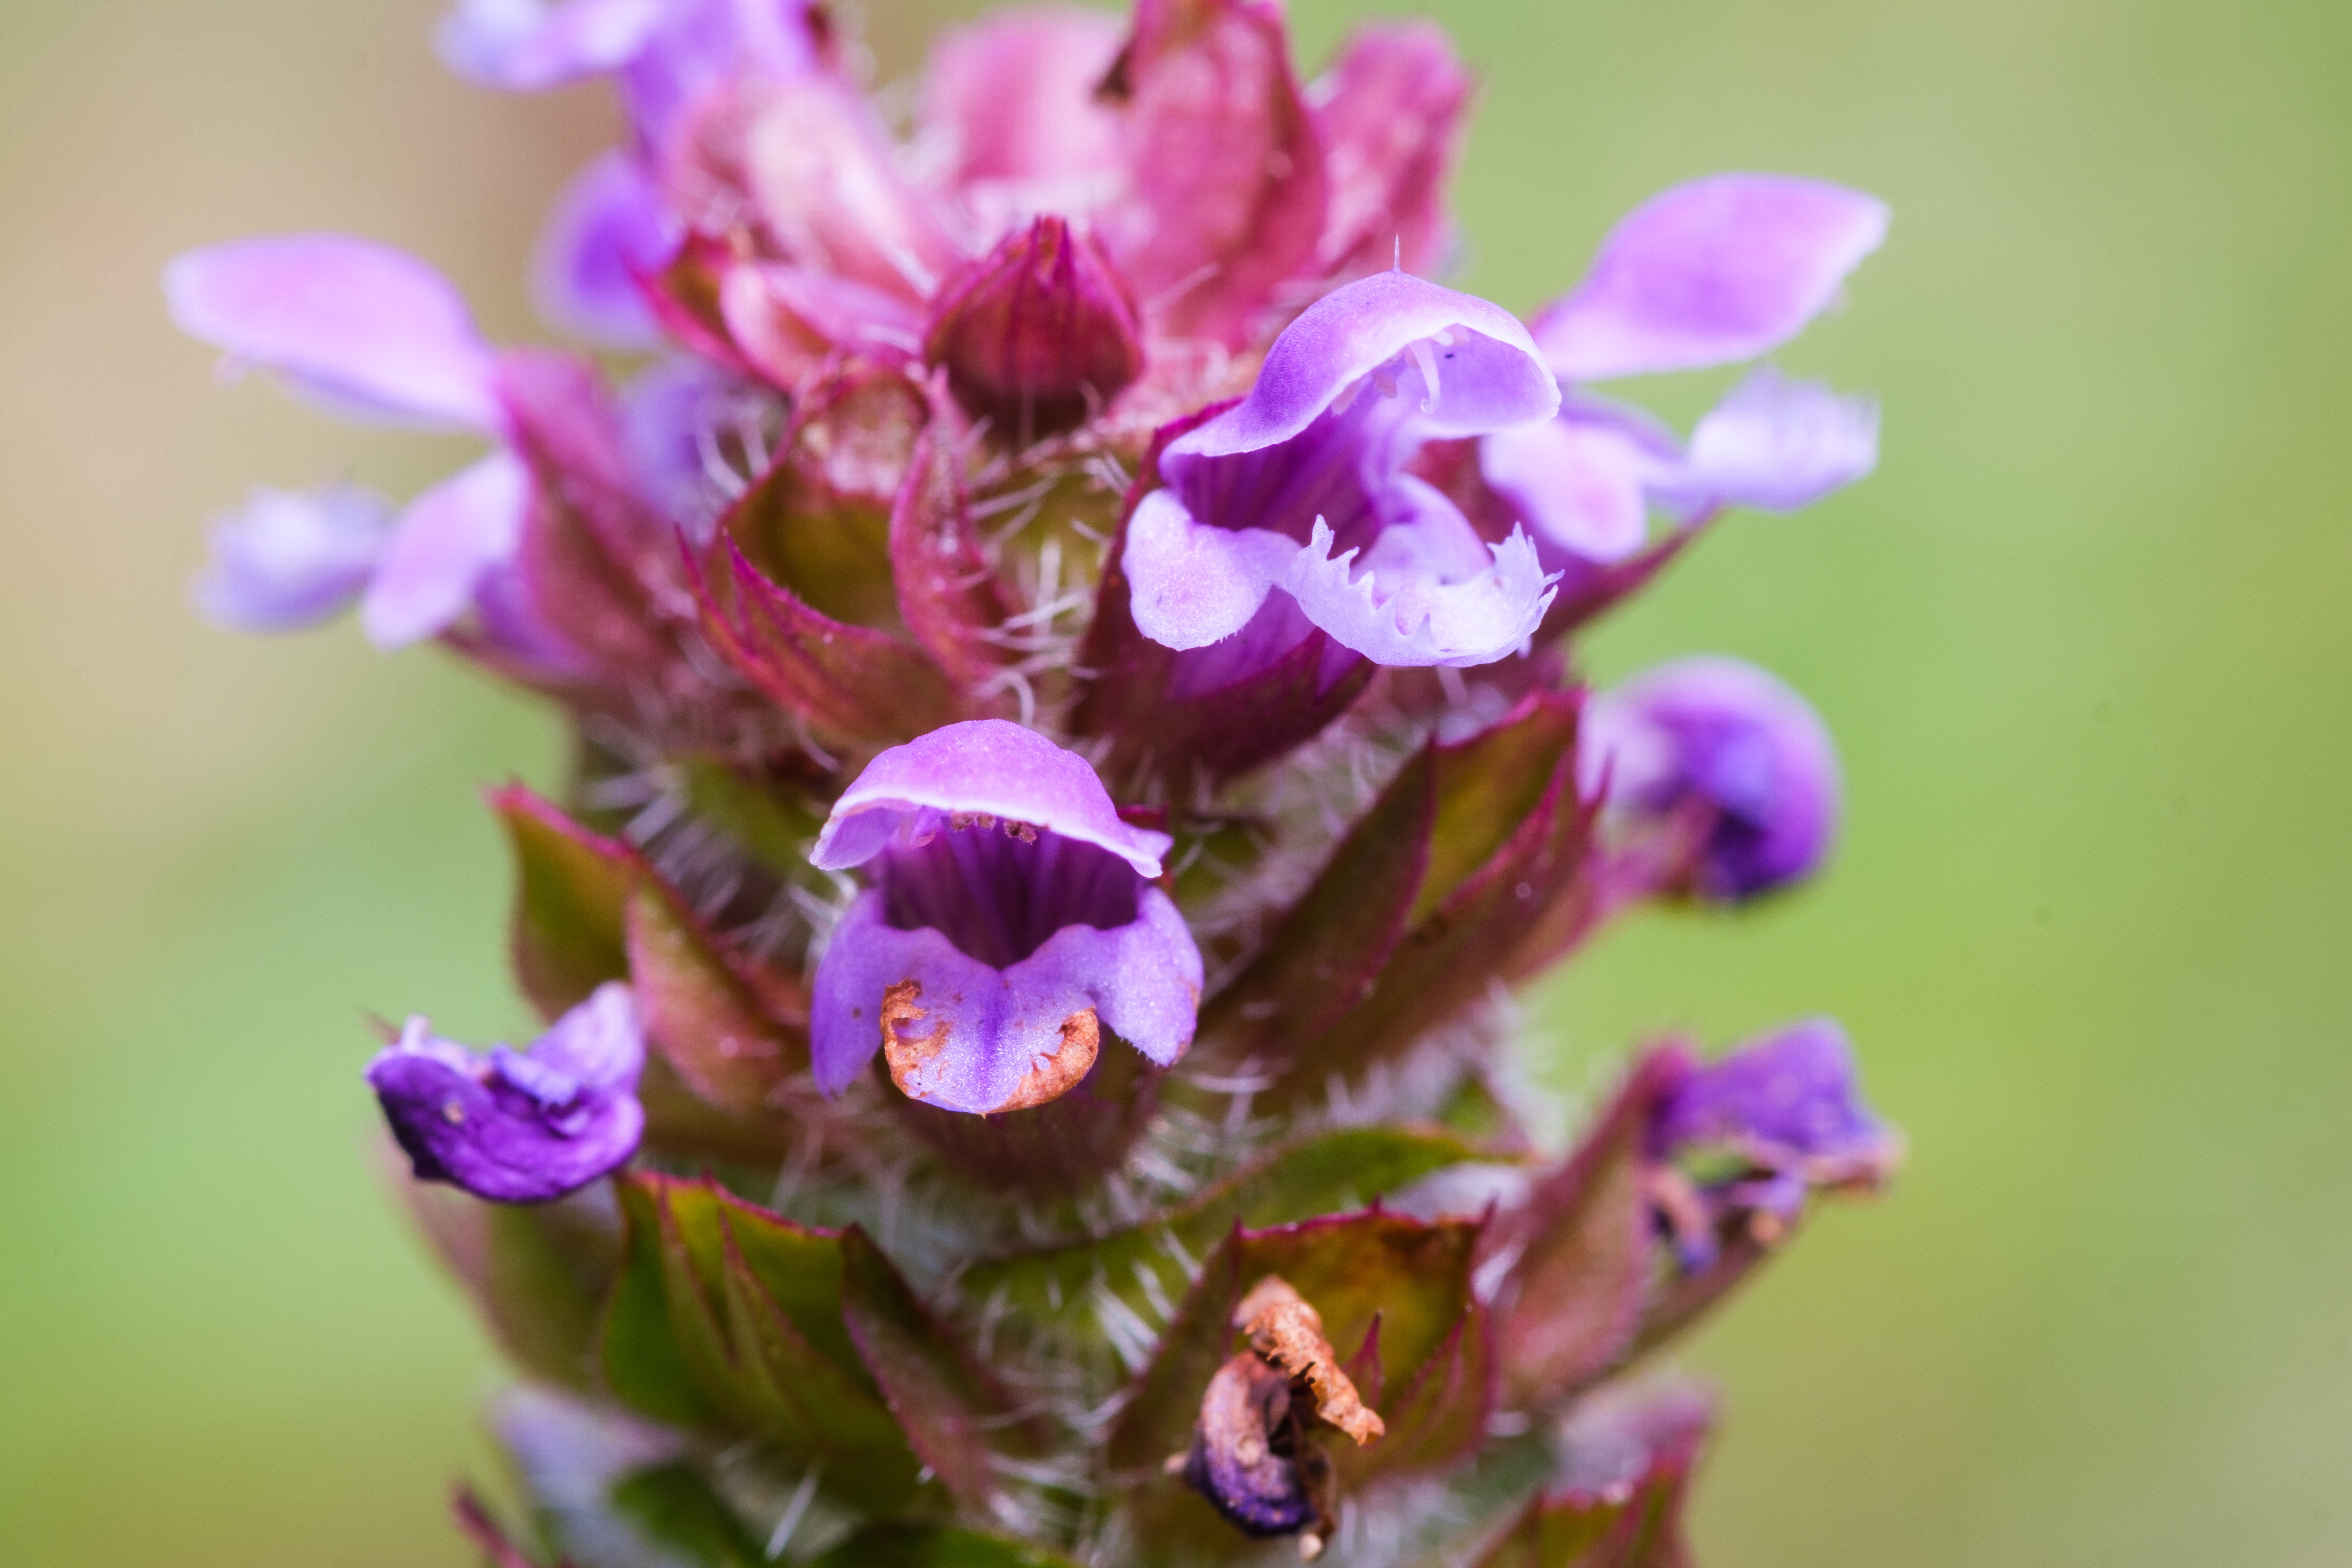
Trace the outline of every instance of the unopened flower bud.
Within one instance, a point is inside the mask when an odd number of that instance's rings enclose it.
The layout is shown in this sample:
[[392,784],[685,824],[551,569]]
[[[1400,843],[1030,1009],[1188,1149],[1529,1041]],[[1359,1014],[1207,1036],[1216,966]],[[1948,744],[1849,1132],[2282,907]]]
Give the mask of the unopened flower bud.
[[1059,217],[1045,216],[949,280],[938,295],[925,345],[928,363],[946,368],[953,395],[974,416],[992,416],[1018,438],[1054,433],[1077,425],[1137,378],[1144,364],[1135,312],[1114,267],[1094,241]]

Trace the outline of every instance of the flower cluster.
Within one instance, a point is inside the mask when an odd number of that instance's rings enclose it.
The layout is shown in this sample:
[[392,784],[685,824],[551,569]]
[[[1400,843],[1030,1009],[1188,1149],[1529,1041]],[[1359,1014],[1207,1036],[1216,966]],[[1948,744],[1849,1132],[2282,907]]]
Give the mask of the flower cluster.
[[[1223,1562],[1268,1534],[1359,1561],[1679,1562],[1673,1512],[1710,1412],[1684,1387],[1609,1381],[1697,1317],[1797,1227],[1812,1192],[1874,1187],[1896,1162],[1834,1024],[1804,1023],[1707,1064],[1677,1043],[1647,1048],[1568,1155],[1543,1160],[1510,1064],[1507,994],[1644,900],[1742,904],[1806,880],[1832,847],[1841,786],[1827,731],[1795,692],[1734,659],[1683,659],[1588,697],[1569,655],[1577,630],[1651,580],[1729,509],[1797,510],[1872,469],[1875,405],[1759,367],[1683,436],[1596,384],[1757,360],[1801,332],[1885,233],[1880,203],[1818,180],[1726,174],[1668,189],[1615,226],[1581,282],[1528,319],[1440,282],[1455,247],[1445,200],[1474,83],[1433,26],[1370,24],[1303,83],[1270,0],[1139,0],[1134,13],[1010,11],[944,35],[899,125],[857,83],[855,49],[814,0],[462,0],[437,35],[453,69],[507,91],[610,78],[630,129],[559,195],[531,263],[542,313],[603,354],[488,343],[452,286],[415,257],[343,235],[248,238],[180,256],[163,284],[183,329],[335,415],[472,432],[487,453],[402,505],[352,487],[262,491],[215,525],[194,600],[215,622],[271,633],[357,614],[381,647],[430,640],[570,715],[579,759],[562,806],[515,785],[490,797],[517,861],[517,978],[551,1026],[529,1049],[474,1054],[414,1019],[367,1067],[423,1219],[532,1383],[499,1424],[553,1544],[583,1563],[772,1561]],[[528,1560],[471,1501],[460,1521],[506,1562]]]

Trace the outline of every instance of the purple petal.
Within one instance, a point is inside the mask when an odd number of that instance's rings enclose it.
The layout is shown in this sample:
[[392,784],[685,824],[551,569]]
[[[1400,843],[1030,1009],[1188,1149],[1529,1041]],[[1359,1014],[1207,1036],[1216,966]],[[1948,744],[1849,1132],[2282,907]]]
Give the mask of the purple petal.
[[1801,698],[1770,675],[1739,660],[1700,656],[1659,666],[1600,696],[1590,707],[1580,751],[1580,781],[1589,793],[1606,785],[1610,811],[1633,822],[1660,819],[1696,806],[1713,815],[1694,875],[1701,897],[1738,902],[1811,875],[1826,855],[1836,829],[1841,795],[1834,748],[1824,725]]
[[1369,550],[1332,553],[1333,533],[1318,521],[1307,549],[1298,554],[1285,584],[1307,616],[1339,643],[1381,666],[1473,668],[1502,658],[1526,647],[1554,596],[1531,540],[1518,529],[1500,544],[1486,545],[1445,499],[1414,479],[1397,481],[1417,491],[1422,507],[1414,520],[1390,523]]
[[493,356],[478,334],[462,299],[440,274],[406,252],[341,235],[307,235],[239,241],[183,254],[167,266],[163,281],[173,318],[183,331],[224,350],[233,359],[281,373],[299,390],[352,416],[447,425],[493,433],[501,426]]
[[1637,552],[1646,540],[1648,521],[1645,481],[1658,466],[1654,456],[1630,434],[1613,425],[1567,416],[1489,435],[1480,442],[1478,458],[1483,479],[1542,541],[1586,563],[1612,563]]
[[209,531],[211,560],[190,586],[199,611],[218,626],[252,633],[285,632],[314,626],[339,615],[360,596],[384,550],[392,510],[388,500],[353,487],[335,484],[310,493],[255,489],[241,511],[216,518]]
[[1822,384],[1790,380],[1768,365],[1750,375],[1696,426],[1685,464],[1666,490],[1686,506],[1745,505],[1776,512],[1798,510],[1870,473],[1876,464],[1879,414],[1875,402],[1864,396],[1842,397]]
[[1832,300],[1846,274],[1884,240],[1889,215],[1884,204],[1859,192],[1824,182],[1774,175],[1724,174],[1674,187],[1636,208],[1610,233],[1583,284],[1537,317],[1536,334],[1553,370],[1565,379],[1585,381],[1714,365],[1756,357],[1790,340]]
[[1145,496],[1130,520],[1121,565],[1132,585],[1130,608],[1139,630],[1157,643],[1180,650],[1206,647],[1234,635],[1252,621],[1271,590],[1282,582],[1301,550],[1297,540],[1258,528],[1226,529],[1198,524],[1172,489],[1163,489]]
[[881,852],[906,819],[931,814],[984,816],[1035,827],[1097,846],[1124,858],[1140,877],[1158,877],[1170,836],[1125,824],[1093,770],[1083,758],[1008,721],[982,720],[950,724],[878,754],[839,798],[809,858],[820,868],[837,870],[861,865]]
[[1300,435],[1352,386],[1362,395],[1391,395],[1377,384],[1359,386],[1378,373],[1391,377],[1397,395],[1411,399],[1417,433],[1431,437],[1476,435],[1549,418],[1559,406],[1559,391],[1523,324],[1498,306],[1401,272],[1373,274],[1324,296],[1285,329],[1269,351],[1251,392],[1239,405],[1171,444],[1171,457],[1218,457],[1259,450]]
[[1894,1137],[1862,1099],[1854,1055],[1843,1031],[1833,1019],[1808,1019],[1741,1047],[1699,1069],[1665,1104],[1652,1132],[1653,1144],[1666,1155],[1686,1145],[1731,1147],[1771,1169],[1812,1170],[1814,1180],[1851,1180],[1883,1165],[1892,1157]]
[[656,361],[635,374],[624,389],[622,403],[622,450],[628,474],[652,506],[684,529],[697,546],[708,542],[718,519],[733,499],[712,477],[712,464],[706,457],[706,440],[734,425],[755,426],[773,406],[767,395],[705,359],[681,354]]
[[651,349],[662,343],[662,334],[638,279],[667,262],[682,232],[637,157],[616,148],[600,154],[577,174],[560,194],[540,234],[530,262],[532,301],[544,319],[602,346],[625,350]]
[[644,1060],[643,1033],[635,1001],[626,985],[604,984],[522,1054],[499,1047],[485,1057],[431,1035],[425,1019],[412,1017],[399,1042],[376,1055],[365,1075],[419,1179],[449,1182],[493,1202],[540,1202],[558,1197],[609,1173],[631,1158],[641,1136],[645,1116],[634,1092]]
[[667,22],[625,68],[623,85],[641,148],[658,156],[697,100],[732,79],[772,84],[792,80],[818,65],[821,52],[812,28],[813,0],[670,0]]
[[530,93],[618,68],[639,55],[663,24],[667,0],[567,0],[551,5],[545,0],[460,0],[435,29],[436,50],[451,71],[486,87]]
[[403,513],[362,604],[362,626],[371,641],[387,650],[405,646],[445,630],[468,609],[488,572],[512,559],[520,540],[523,512],[530,494],[530,476],[520,461],[501,449],[419,495]]
[[819,964],[813,994],[812,1050],[817,1084],[827,1093],[839,1093],[882,1047],[882,1001],[891,987],[911,983],[920,1015],[908,1021],[932,1042],[929,1058],[908,1074],[909,1095],[946,1110],[985,1114],[1013,1100],[1025,1076],[1064,1048],[1066,1019],[1091,1008],[1105,1027],[1163,1066],[1175,1060],[1190,1042],[1203,973],[1199,952],[1172,901],[1156,888],[1140,889],[1136,921],[1113,930],[1067,924],[1021,961],[999,969],[967,955],[937,929],[898,930],[884,916],[884,894],[870,890],[851,904]]

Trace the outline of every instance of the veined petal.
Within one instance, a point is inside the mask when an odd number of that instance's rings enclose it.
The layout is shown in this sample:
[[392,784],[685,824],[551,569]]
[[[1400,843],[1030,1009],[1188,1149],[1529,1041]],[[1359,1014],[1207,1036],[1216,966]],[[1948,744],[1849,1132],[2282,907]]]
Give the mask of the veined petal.
[[529,473],[518,459],[501,449],[420,494],[403,513],[362,603],[361,625],[371,641],[385,650],[405,646],[445,630],[468,609],[486,574],[512,558],[520,542],[530,488]]
[[413,1017],[399,1040],[372,1059],[365,1075],[419,1179],[449,1182],[492,1202],[543,1202],[562,1195],[615,1170],[635,1153],[644,1127],[644,1111],[635,1094],[646,1047],[634,994],[615,982],[600,987],[523,1053],[498,1047],[485,1057],[432,1035],[425,1018]]
[[658,347],[663,336],[638,279],[667,264],[682,234],[639,158],[615,148],[602,153],[580,171],[559,195],[537,239],[530,267],[533,302],[544,319],[602,346],[627,350]]
[[986,816],[1029,826],[1098,847],[1124,859],[1143,878],[1158,877],[1170,836],[1126,824],[1087,761],[1032,731],[1002,720],[980,720],[950,724],[877,755],[837,800],[809,858],[822,869],[844,869],[863,864],[883,850],[905,818],[922,813]]
[[1879,418],[1877,404],[1867,396],[1842,396],[1822,384],[1791,380],[1768,365],[1751,374],[1696,425],[1685,465],[1667,491],[1686,505],[1743,505],[1773,511],[1797,510],[1869,474],[1876,466]]
[[278,372],[341,414],[496,432],[501,424],[492,353],[480,339],[461,297],[437,271],[404,251],[345,236],[317,234],[239,240],[181,255],[166,267],[163,283],[175,325],[240,361]]
[[1172,490],[1162,488],[1143,498],[1130,521],[1121,565],[1130,584],[1131,609],[1138,629],[1157,643],[1180,650],[1205,647],[1235,634],[1251,621],[1273,587],[1283,580],[1300,551],[1296,540],[1257,528],[1224,529],[1197,523]]
[[551,5],[545,0],[460,0],[434,30],[436,49],[451,71],[484,86],[511,91],[536,92],[620,68],[642,51],[664,21],[667,0],[568,0]]
[[216,625],[251,633],[290,631],[317,625],[341,612],[359,598],[384,550],[393,510],[388,500],[354,486],[334,485],[304,493],[256,488],[240,511],[217,518],[209,531],[210,561],[190,587],[199,611]]
[[812,1059],[820,1089],[838,1094],[887,1042],[894,1078],[910,1097],[946,1110],[983,1114],[1036,1102],[1028,1097],[1045,1084],[1082,1076],[1098,1045],[1097,1026],[1107,1027],[1162,1065],[1173,1062],[1190,1042],[1203,973],[1198,951],[1171,901],[1155,887],[1140,890],[1137,920],[1110,931],[1076,923],[1062,928],[1028,956],[1000,970],[964,954],[936,929],[898,930],[886,921],[880,891],[861,894],[838,926],[814,978],[812,1018]]
[[1636,208],[1610,233],[1583,284],[1538,315],[1535,332],[1552,368],[1563,378],[1580,381],[1708,366],[1756,357],[1791,339],[1833,299],[1845,275],[1883,242],[1889,216],[1885,204],[1857,191],[1824,182],[1776,175],[1723,174],[1674,187]]
[[1395,395],[1408,378],[1418,390],[1413,428],[1432,437],[1476,435],[1549,418],[1559,407],[1559,390],[1524,325],[1499,306],[1399,271],[1369,276],[1324,296],[1286,327],[1272,346],[1250,393],[1240,404],[1171,444],[1169,457],[1219,457],[1258,450],[1297,437],[1348,391],[1407,355],[1412,369],[1394,375],[1391,387],[1360,386],[1359,395]]
[[[1359,568],[1356,550],[1332,556],[1332,531],[1321,521],[1284,583],[1307,616],[1338,642],[1381,665],[1403,667],[1473,667],[1496,661],[1521,648],[1532,636],[1554,595],[1530,539],[1519,529],[1500,544],[1484,545],[1443,498],[1428,490],[1420,520],[1388,524]],[[1465,535],[1486,558],[1482,568],[1465,576]],[[1409,478],[1399,484],[1427,489]]]

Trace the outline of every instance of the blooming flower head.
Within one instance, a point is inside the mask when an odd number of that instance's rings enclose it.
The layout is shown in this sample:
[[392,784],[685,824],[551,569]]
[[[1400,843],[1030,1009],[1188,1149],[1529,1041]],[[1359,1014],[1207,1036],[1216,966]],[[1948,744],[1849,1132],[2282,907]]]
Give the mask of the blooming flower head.
[[1828,852],[1838,824],[1840,789],[1835,752],[1826,729],[1803,700],[1766,672],[1738,660],[1703,656],[1674,661],[1637,676],[1592,702],[1580,754],[1581,783],[1589,792],[1605,791],[1607,813],[1634,831],[1678,823],[1697,835],[1690,863],[1678,874],[1689,891],[1706,900],[1738,903],[1811,876]]
[[815,973],[812,1043],[818,1086],[835,1094],[880,1050],[896,1082],[908,1096],[950,1110],[992,1113],[1045,1102],[1075,1086],[1091,1068],[1108,1030],[1164,1068],[1190,1044],[1203,974],[1200,953],[1172,900],[1150,880],[1160,875],[1168,836],[1124,823],[1084,759],[1003,720],[952,724],[877,757],[838,801],[810,858],[822,869],[869,867],[873,885],[856,897],[836,929]]
[[1545,578],[1523,534],[1489,546],[1449,500],[1403,468],[1424,439],[1476,435],[1549,418],[1559,394],[1523,325],[1497,306],[1394,270],[1343,286],[1312,305],[1276,340],[1247,398],[1171,442],[1159,461],[1165,487],[1144,497],[1130,524],[1123,560],[1138,627],[1152,640],[1181,651],[1209,647],[1272,613],[1297,630],[1263,655],[1269,660],[1317,626],[1340,646],[1384,665],[1480,665],[1506,657],[1530,637],[1549,602]]
[[571,1010],[521,1053],[499,1045],[484,1056],[433,1034],[423,1016],[411,1017],[397,1042],[377,1054],[365,1071],[392,1130],[421,1180],[448,1182],[488,1200],[514,1203],[548,1201],[586,1184],[624,1164],[636,1150],[646,1118],[635,1093],[646,1045],[635,1003],[627,986],[608,983]]

